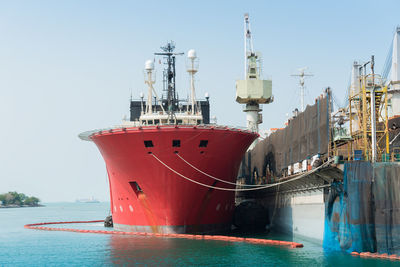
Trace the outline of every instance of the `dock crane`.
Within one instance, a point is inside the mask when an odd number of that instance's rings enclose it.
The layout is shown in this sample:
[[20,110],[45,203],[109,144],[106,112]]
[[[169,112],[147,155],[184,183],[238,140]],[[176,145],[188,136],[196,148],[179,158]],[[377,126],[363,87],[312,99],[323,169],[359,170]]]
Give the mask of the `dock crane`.
[[244,16],[244,70],[244,80],[236,80],[236,101],[241,104],[247,104],[243,110],[246,113],[247,125],[248,130],[258,132],[258,124],[262,123],[262,117],[260,104],[267,104],[273,102],[272,87],[272,80],[262,80],[261,77],[262,71],[260,54],[254,51],[253,44],[252,34],[250,26],[249,16],[247,12]]

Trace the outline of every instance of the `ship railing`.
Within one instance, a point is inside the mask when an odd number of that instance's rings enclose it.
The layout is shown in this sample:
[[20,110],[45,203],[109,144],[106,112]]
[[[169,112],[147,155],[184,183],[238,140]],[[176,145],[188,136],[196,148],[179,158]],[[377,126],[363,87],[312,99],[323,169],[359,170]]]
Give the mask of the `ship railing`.
[[115,129],[115,127],[108,127],[106,128],[101,128],[88,131],[83,132],[78,135],[78,137],[82,140],[87,141],[91,141],[90,136],[96,133],[107,131],[109,131]]
[[[334,159],[334,164],[339,164],[343,163],[347,161],[370,161],[372,157],[371,155],[371,151],[367,151],[365,152],[361,149],[348,149],[344,148],[342,149],[335,149],[333,150],[331,155]],[[375,160],[378,162],[400,162],[400,147],[394,147],[391,151],[390,153],[386,153],[382,152],[378,154],[378,158]]]
[[201,129],[209,129],[211,128],[221,130],[226,130],[244,132],[252,132],[245,127],[235,126],[218,125],[212,124],[203,124],[183,125],[169,124],[159,125],[143,126],[139,124],[132,123],[128,125],[126,124],[117,125],[112,127],[102,128],[92,130],[84,132],[78,135],[80,139],[87,141],[91,141],[90,136],[97,133],[105,132],[109,132],[124,131],[123,129],[134,128],[140,127],[147,128],[162,127],[163,129],[174,128],[178,127],[184,129],[190,129],[194,127]]
[[[159,125],[161,127],[165,129],[166,128],[173,128],[177,127],[182,128],[194,128],[192,127],[208,129],[210,128],[217,129],[223,129],[227,130],[228,129],[234,131],[245,131],[252,132],[245,127],[235,126],[224,125],[208,124],[174,124],[170,123],[172,124],[167,124]],[[142,126],[145,127],[153,127],[158,125],[151,125],[153,126]]]
[[162,126],[163,128],[168,127],[173,127],[171,128],[178,126],[181,128],[188,127],[186,128],[191,128],[194,126],[199,127],[203,127],[208,128],[213,127],[217,129],[225,129],[230,128],[228,129],[235,130],[253,132],[246,127],[239,126],[225,125],[213,123],[207,124],[199,123],[201,124],[195,123],[186,123],[182,124],[178,123],[178,124],[172,122],[168,122],[160,124],[144,125],[142,124],[138,121],[132,121],[124,120],[122,124],[123,125],[115,126],[118,127],[147,127]]

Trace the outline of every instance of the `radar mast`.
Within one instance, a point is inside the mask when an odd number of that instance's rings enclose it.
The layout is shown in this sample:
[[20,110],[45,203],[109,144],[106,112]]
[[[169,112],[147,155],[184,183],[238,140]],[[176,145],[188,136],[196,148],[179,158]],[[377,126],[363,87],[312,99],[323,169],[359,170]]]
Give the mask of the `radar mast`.
[[173,113],[179,109],[178,104],[178,98],[176,92],[176,67],[175,69],[176,57],[178,55],[182,55],[185,53],[174,53],[175,47],[174,42],[170,41],[164,46],[160,47],[163,52],[155,53],[153,54],[157,55],[164,56],[165,62],[166,67],[163,72],[163,89],[162,104],[165,110],[167,110],[168,114],[172,116]]
[[290,76],[294,76],[299,77],[300,93],[300,104],[301,112],[304,112],[305,108],[305,77],[309,76],[313,76],[313,74],[309,74],[305,73],[305,71],[307,68],[308,67],[305,67],[298,69],[298,74],[294,74]]

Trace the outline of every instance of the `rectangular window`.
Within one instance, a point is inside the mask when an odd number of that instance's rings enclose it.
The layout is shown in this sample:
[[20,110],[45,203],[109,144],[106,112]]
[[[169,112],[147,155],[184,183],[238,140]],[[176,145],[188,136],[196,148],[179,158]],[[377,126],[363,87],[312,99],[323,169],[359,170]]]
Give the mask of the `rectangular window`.
[[172,140],[172,146],[175,147],[180,147],[180,140]]
[[201,140],[199,146],[200,147],[207,147],[208,143],[208,140]]
[[134,182],[129,182],[129,183],[131,187],[135,193],[137,195],[144,192],[142,190],[136,181],[132,181]]
[[144,143],[145,147],[154,147],[153,142],[150,140],[145,140]]

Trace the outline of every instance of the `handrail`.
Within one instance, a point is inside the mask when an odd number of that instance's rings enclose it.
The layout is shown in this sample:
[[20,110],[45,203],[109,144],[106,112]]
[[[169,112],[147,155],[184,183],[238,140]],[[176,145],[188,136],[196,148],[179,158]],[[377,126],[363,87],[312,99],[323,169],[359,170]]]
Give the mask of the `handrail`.
[[145,125],[147,126],[139,125],[125,125],[117,125],[112,127],[102,128],[92,130],[83,132],[78,135],[79,138],[85,141],[92,141],[90,137],[94,134],[101,133],[106,131],[119,132],[123,132],[132,130],[145,129],[170,129],[177,128],[188,129],[192,128],[205,129],[226,130],[252,133],[259,134],[255,132],[251,131],[244,127],[239,127],[222,125],[204,124],[194,125],[196,124],[190,125],[186,124],[178,125],[174,124],[152,125]]

